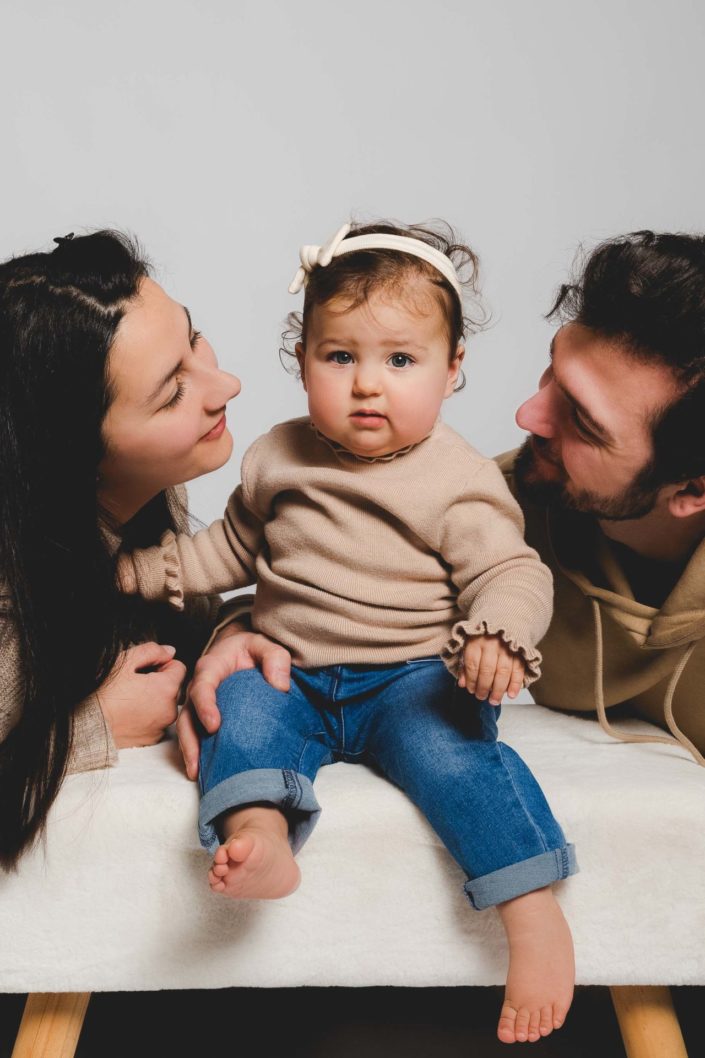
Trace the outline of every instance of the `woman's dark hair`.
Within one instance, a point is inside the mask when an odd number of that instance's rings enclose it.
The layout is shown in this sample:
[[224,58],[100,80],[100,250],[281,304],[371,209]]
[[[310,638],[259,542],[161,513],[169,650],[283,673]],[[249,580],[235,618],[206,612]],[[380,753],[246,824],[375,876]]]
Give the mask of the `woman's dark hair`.
[[[10,868],[41,832],[48,810],[60,787],[67,768],[77,706],[100,686],[114,668],[120,650],[129,643],[135,613],[116,590],[115,561],[105,537],[108,516],[100,510],[97,495],[98,468],[105,451],[101,428],[112,397],[107,375],[107,358],[128,301],[134,297],[149,268],[136,243],[118,232],[100,231],[86,236],[62,238],[53,252],[25,254],[0,264],[0,489],[3,507],[0,535],[0,602],[16,628],[19,650],[18,721],[0,747],[0,865]],[[161,493],[137,515],[128,529],[134,543],[155,542],[161,529],[175,525],[166,493]]]
[[[640,485],[653,489],[668,484],[684,482],[705,473],[705,259],[705,236],[676,233],[656,233],[644,230],[611,239],[597,246],[586,258],[580,257],[572,282],[562,285],[547,318],[580,323],[615,343],[640,362],[663,364],[669,368],[680,391],[678,398],[658,410],[651,421],[653,457],[640,476]],[[628,393],[629,380],[625,377],[625,397]]]
[[[308,275],[305,291],[303,313],[293,312],[287,316],[287,329],[282,336],[281,358],[285,365],[296,359],[294,348],[299,340],[305,347],[308,323],[313,308],[336,298],[347,300],[350,310],[365,303],[375,290],[400,288],[411,277],[423,277],[433,284],[448,332],[450,359],[454,359],[457,346],[468,334],[477,332],[487,322],[487,315],[480,298],[478,284],[479,259],[470,247],[459,242],[455,232],[441,220],[430,224],[401,225],[382,221],[368,225],[353,224],[346,239],[375,233],[409,237],[422,241],[447,256],[453,264],[472,304],[472,317],[464,314],[462,305],[453,287],[438,270],[421,258],[392,249],[376,248],[353,251],[337,256],[325,267],[315,267]],[[455,389],[463,388],[464,378]]]

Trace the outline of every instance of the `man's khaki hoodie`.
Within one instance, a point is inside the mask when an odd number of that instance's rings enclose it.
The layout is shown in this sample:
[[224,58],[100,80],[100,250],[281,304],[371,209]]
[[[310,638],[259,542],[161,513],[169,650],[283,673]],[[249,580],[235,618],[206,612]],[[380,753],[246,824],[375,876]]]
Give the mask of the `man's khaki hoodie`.
[[[541,679],[531,687],[536,701],[551,708],[598,712],[603,727],[616,737],[622,737],[618,726],[606,719],[605,708],[623,704],[642,717],[671,731],[663,740],[676,739],[704,765],[705,741],[705,540],[699,545],[660,608],[638,601],[617,554],[592,516],[531,504],[517,495],[513,473],[516,450],[496,458],[511,490],[522,505],[526,522],[526,539],[553,572],[555,589],[554,614],[550,628],[540,645],[544,660]],[[630,734],[627,740],[641,740]]]

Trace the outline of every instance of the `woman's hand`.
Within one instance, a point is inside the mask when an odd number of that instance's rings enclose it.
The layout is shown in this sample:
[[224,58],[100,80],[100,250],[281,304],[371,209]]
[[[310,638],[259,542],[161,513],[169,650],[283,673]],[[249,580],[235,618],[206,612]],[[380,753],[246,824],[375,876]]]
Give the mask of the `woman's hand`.
[[260,667],[265,678],[276,689],[286,692],[289,688],[291,659],[286,649],[260,634],[243,630],[239,624],[233,622],[222,628],[206,653],[196,663],[193,679],[188,689],[189,703],[182,709],[177,721],[176,729],[188,777],[193,780],[197,777],[200,748],[198,721],[209,734],[215,732],[220,724],[220,715],[216,703],[216,691],[219,684],[235,671]]
[[515,697],[522,688],[526,665],[521,655],[513,653],[498,635],[481,635],[470,638],[464,647],[463,656],[463,663],[458,680],[459,686],[464,687],[480,700],[489,699],[491,705],[499,706],[505,693],[511,698]]
[[176,720],[179,691],[187,670],[180,661],[174,659],[175,647],[148,642],[131,647],[122,652],[110,677],[99,689],[98,696],[102,710],[118,749],[156,744],[161,740],[167,727]]

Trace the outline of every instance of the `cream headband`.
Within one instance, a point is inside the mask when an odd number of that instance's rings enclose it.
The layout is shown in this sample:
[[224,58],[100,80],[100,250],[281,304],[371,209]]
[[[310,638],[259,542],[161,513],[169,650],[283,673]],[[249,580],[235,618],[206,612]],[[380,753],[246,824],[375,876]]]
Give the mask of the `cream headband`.
[[326,267],[333,258],[349,252],[368,249],[391,249],[410,254],[424,260],[438,270],[453,287],[462,303],[462,289],[454,265],[447,256],[421,240],[410,237],[381,233],[367,234],[345,239],[351,228],[351,224],[345,224],[338,231],[324,246],[305,245],[300,248],[301,265],[298,270],[288,289],[290,293],[296,294],[305,286],[310,272],[317,266]]

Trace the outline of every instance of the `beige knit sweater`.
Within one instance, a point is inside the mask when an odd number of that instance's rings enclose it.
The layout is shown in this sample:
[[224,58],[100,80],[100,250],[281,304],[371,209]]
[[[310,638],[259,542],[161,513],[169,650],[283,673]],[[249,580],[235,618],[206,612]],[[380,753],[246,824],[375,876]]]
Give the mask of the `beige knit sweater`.
[[[19,720],[23,697],[23,687],[20,660],[20,646],[9,594],[0,577],[0,743],[4,740]],[[117,758],[117,751],[101,709],[98,692],[90,696],[77,707],[72,719],[71,751],[68,762],[68,772],[86,771],[114,764]],[[176,655],[190,665],[218,629],[237,617],[241,606],[235,602],[223,605],[220,597],[193,599],[178,626],[179,648]],[[173,642],[176,638],[173,619],[168,622],[171,627],[166,628],[159,607],[151,607],[144,623],[142,641],[153,639],[160,642]],[[182,485],[174,491],[174,504],[185,504],[186,494]],[[115,550],[121,545],[118,536],[107,535],[108,547]]]
[[495,463],[479,454],[450,428],[439,422],[426,440],[391,456],[371,459],[354,455],[318,434],[306,417],[279,424],[255,442],[244,456],[241,484],[231,496],[223,519],[190,537],[166,533],[160,545],[123,556],[120,574],[125,590],[181,606],[187,596],[257,584],[252,626],[288,648],[296,665],[306,668],[345,663],[389,663],[441,653],[452,672],[468,636],[485,633],[498,634],[527,661],[526,683],[539,677],[540,655],[536,647],[551,621],[552,576],[523,538],[523,517]]

